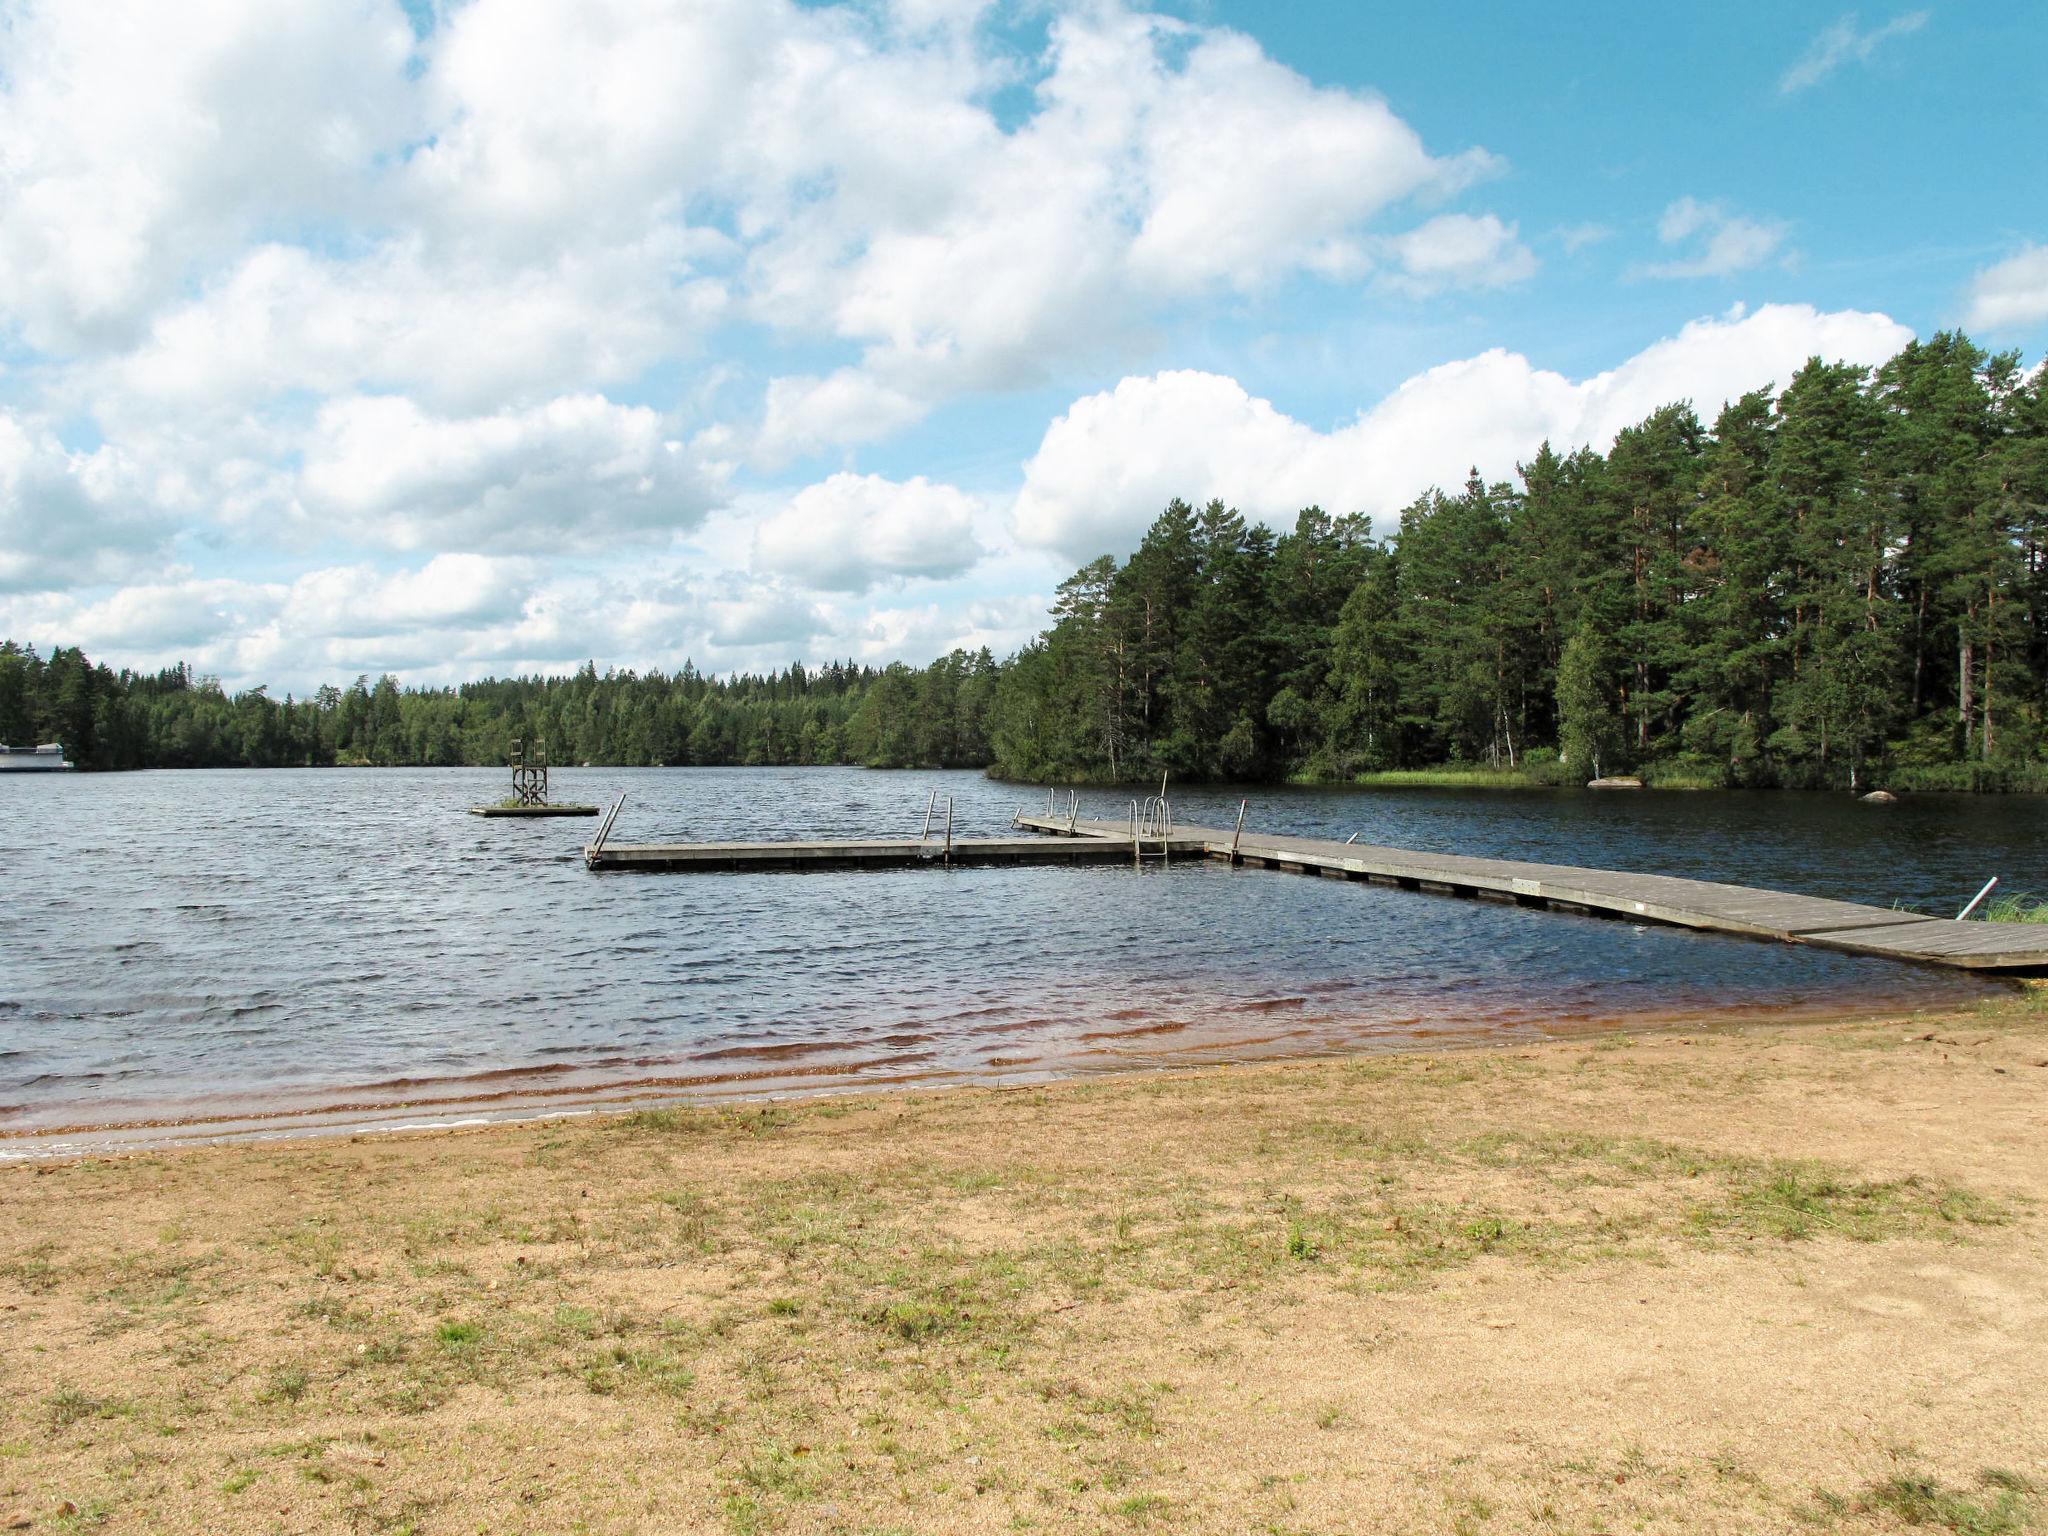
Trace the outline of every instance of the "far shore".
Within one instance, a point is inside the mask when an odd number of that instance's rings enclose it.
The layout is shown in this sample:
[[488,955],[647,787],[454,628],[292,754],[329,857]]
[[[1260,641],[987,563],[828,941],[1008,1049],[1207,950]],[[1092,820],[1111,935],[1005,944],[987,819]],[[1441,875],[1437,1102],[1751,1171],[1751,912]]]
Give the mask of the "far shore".
[[2048,992],[2037,987],[1958,1014],[1573,1039],[1499,1051],[1424,1052],[702,1109],[663,1109],[450,1131],[181,1150],[0,1169],[0,1307],[6,1310],[0,1523],[50,1531],[1396,1531],[2013,1531],[2048,1511]]
[[[1899,795],[1959,795],[2024,796],[2048,794],[2048,764],[1939,765],[1876,773],[1857,785],[1749,785],[1729,783],[1725,774],[1687,763],[1654,762],[1639,770],[1640,789],[1696,793],[1715,790],[1859,797],[1878,789]],[[1576,791],[1588,787],[1584,778],[1566,773],[1553,761],[1540,761],[1532,766],[1498,767],[1458,763],[1362,771],[1344,775],[1295,774],[1283,778],[1174,780],[1176,787],[1226,792],[1235,789],[1385,790],[1435,789]],[[961,766],[908,763],[626,763],[595,761],[554,764],[554,771],[576,773],[610,770],[702,770],[828,768],[881,772],[974,772],[997,784],[1040,791],[1051,788],[1101,791],[1135,789],[1158,784],[1156,772],[1132,778],[1077,777],[1061,778],[1014,774],[1000,764]],[[152,764],[132,769],[84,768],[85,772],[333,771],[502,770],[504,763],[381,763],[360,759],[252,766]]]

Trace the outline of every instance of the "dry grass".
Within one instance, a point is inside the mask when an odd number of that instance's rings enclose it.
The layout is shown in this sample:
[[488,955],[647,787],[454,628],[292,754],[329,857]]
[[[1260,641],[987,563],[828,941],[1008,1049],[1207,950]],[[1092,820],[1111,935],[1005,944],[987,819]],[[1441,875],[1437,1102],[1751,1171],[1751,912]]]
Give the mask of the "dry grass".
[[54,1531],[1352,1531],[2024,1529],[2042,1507],[2048,1284],[2040,1225],[2048,1056],[2038,1009],[2015,1005],[1964,1020],[1569,1043],[1513,1054],[1468,1052],[727,1111],[671,1110],[471,1133],[91,1161],[1,1174],[0,1516]]

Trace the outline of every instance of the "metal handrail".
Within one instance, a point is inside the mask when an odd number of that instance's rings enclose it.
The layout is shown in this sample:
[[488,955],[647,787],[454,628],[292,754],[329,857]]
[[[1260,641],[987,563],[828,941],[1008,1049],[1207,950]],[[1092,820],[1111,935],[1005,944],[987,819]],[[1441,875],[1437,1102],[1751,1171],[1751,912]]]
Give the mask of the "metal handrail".
[[616,802],[601,823],[594,839],[584,850],[587,865],[594,865],[610,834],[626,798],[626,791],[621,791]]

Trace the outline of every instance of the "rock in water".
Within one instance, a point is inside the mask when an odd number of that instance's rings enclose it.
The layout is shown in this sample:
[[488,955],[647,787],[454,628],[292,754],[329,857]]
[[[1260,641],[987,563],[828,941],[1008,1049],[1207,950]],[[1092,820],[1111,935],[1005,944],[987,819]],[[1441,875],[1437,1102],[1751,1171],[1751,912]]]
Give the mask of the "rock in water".
[[1640,789],[1644,787],[1643,781],[1637,776],[1614,776],[1598,778],[1588,782],[1587,787],[1591,789]]
[[1859,797],[1863,803],[1880,804],[1887,804],[1896,803],[1898,797],[1893,793],[1879,788]]

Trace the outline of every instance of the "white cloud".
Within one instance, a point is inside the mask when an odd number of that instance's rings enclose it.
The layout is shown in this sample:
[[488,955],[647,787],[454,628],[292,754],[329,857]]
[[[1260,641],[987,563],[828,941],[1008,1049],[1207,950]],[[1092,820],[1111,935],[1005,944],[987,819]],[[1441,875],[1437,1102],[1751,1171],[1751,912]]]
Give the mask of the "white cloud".
[[868,609],[844,650],[847,656],[873,664],[906,657],[935,658],[957,649],[973,652],[985,647],[998,658],[1006,658],[1044,628],[1050,597],[1033,594],[973,602],[957,608],[935,602],[917,607]]
[[367,386],[412,389],[436,404],[462,409],[629,379],[657,359],[689,350],[726,303],[721,283],[693,277],[692,258],[707,249],[705,239],[670,230],[633,244],[564,254],[550,262],[512,271],[436,263],[417,241],[387,245],[355,260],[336,261],[284,244],[257,247],[208,292],[161,315],[136,349],[83,375],[97,393],[114,392],[113,414],[157,415],[218,407],[245,408],[293,391],[329,393]]
[[[892,7],[652,0],[482,0],[437,9],[418,42],[394,0],[316,0],[283,9],[211,0],[187,11],[114,0],[115,10],[25,0],[0,46],[0,312],[52,361],[52,396],[99,419],[111,438],[156,427],[189,440],[308,409],[307,398],[404,392],[439,413],[484,413],[632,383],[697,351],[719,325],[746,318],[859,356],[769,384],[757,433],[714,425],[764,465],[884,436],[960,392],[1011,389],[1134,352],[1165,307],[1218,290],[1254,290],[1299,273],[1356,279],[1387,249],[1397,278],[1414,287],[1506,282],[1531,259],[1496,218],[1452,215],[1380,246],[1404,204],[1433,204],[1500,168],[1483,149],[1436,153],[1376,94],[1313,84],[1238,32],[1137,13],[1109,0],[1054,16],[1043,57],[1026,58],[982,22],[982,0],[898,0]],[[999,86],[1028,90],[1030,110],[1000,123],[990,103]]]
[[1866,32],[1859,29],[1855,14],[1850,12],[1819,34],[1780,80],[1781,94],[1792,94],[1819,84],[1849,62],[1866,63],[1885,42],[1917,32],[1929,20],[1929,12],[1924,10],[1905,13]]
[[0,592],[42,590],[121,579],[149,566],[171,539],[176,524],[162,512],[147,476],[129,454],[108,445],[87,453],[67,449],[47,423],[0,409]]
[[46,631],[58,642],[83,645],[96,660],[108,652],[161,654],[169,657],[210,642],[224,632],[271,619],[282,602],[288,588],[278,584],[256,584],[232,579],[195,577],[189,570],[179,570],[162,579],[120,588],[94,602],[78,603],[52,598],[21,611],[62,614],[61,626]]
[[[1157,42],[1164,28],[1155,23],[1143,45],[1122,38],[1131,55],[1117,62],[1135,67],[1120,80],[1089,75],[1086,88],[1107,86],[1112,100],[1124,95],[1140,113],[1134,144],[1142,161],[1147,203],[1130,255],[1137,278],[1188,290],[1219,283],[1244,289],[1290,267],[1357,268],[1356,229],[1389,206],[1423,191],[1452,191],[1496,168],[1483,152],[1441,160],[1428,154],[1418,134],[1377,97],[1317,87],[1268,58],[1251,38],[1224,30],[1201,34],[1177,73],[1164,65]],[[1069,45],[1095,51],[1109,40],[1098,35]]]
[[0,272],[0,307],[38,348],[58,350],[125,339],[153,305],[172,295],[194,266],[221,257],[254,230],[332,217],[357,205],[382,156],[403,142],[413,124],[405,81],[413,34],[391,0],[307,0],[289,5],[163,4],[150,0],[14,7],[0,36]]
[[1517,228],[1491,215],[1446,214],[1386,242],[1401,272],[1394,282],[1414,293],[1425,294],[1449,287],[1502,287],[1525,279],[1537,269],[1536,257],[1517,239]]
[[523,611],[538,562],[526,559],[443,553],[414,570],[385,573],[367,565],[326,568],[301,577],[291,585],[278,615],[287,629],[311,635],[354,639],[454,626],[471,627],[516,619]]
[[1497,349],[1417,375],[1346,427],[1325,433],[1294,420],[1224,376],[1187,371],[1124,379],[1114,390],[1080,399],[1052,423],[1026,469],[1014,510],[1018,536],[1076,561],[1130,549],[1168,500],[1220,498],[1249,514],[1282,525],[1307,504],[1385,519],[1432,484],[1459,485],[1473,463],[1489,478],[1505,478],[1546,439],[1563,448],[1609,445],[1617,431],[1673,400],[1690,399],[1709,420],[1723,402],[1774,380],[1782,381],[1811,355],[1874,364],[1894,354],[1913,334],[1884,315],[1769,304],[1746,316],[1696,321],[1611,370],[1578,382],[1534,366],[1525,356]]
[[1610,226],[1596,222],[1586,222],[1556,230],[1554,236],[1568,254],[1575,254],[1584,249],[1612,238],[1616,231]]
[[2048,322],[2048,245],[2031,245],[1976,275],[1969,286],[1966,326],[1993,333],[2009,333]]
[[326,533],[399,548],[518,549],[558,555],[607,539],[689,528],[700,520],[717,496],[683,446],[666,437],[660,415],[644,407],[623,407],[596,395],[578,395],[522,410],[468,418],[433,418],[403,396],[355,396],[331,402],[319,411],[298,483],[301,513]]
[[798,592],[770,585],[743,591],[737,595],[712,597],[703,603],[710,639],[720,646],[735,647],[782,646],[799,648],[831,627],[830,615],[815,601]]
[[[1406,200],[1444,197],[1499,167],[1483,150],[1436,157],[1378,97],[1316,86],[1270,60],[1247,37],[1100,6],[1058,17],[1033,116],[1005,133],[977,106],[940,121],[891,105],[892,128],[877,133],[875,101],[849,98],[843,78],[798,105],[804,153],[770,151],[784,172],[829,177],[830,194],[764,214],[768,232],[751,250],[745,279],[755,312],[774,325],[822,328],[861,348],[869,401],[888,401],[887,412],[825,413],[817,435],[828,443],[853,441],[949,393],[1031,386],[1060,364],[1126,353],[1164,302],[1219,289],[1253,290],[1296,272],[1355,278],[1371,266],[1371,225]],[[772,402],[769,444],[795,439]],[[918,164],[899,164],[904,144],[916,144]],[[882,75],[877,86],[900,95],[904,82]]]
[[762,425],[752,441],[755,462],[771,467],[826,448],[874,441],[919,418],[925,410],[924,402],[855,368],[842,368],[825,377],[793,376],[771,379],[766,391]]
[[760,523],[755,532],[754,565],[821,590],[859,593],[890,577],[948,578],[971,569],[984,552],[974,536],[980,501],[948,485],[934,484],[921,476],[897,483],[878,476],[840,473],[798,492],[784,507]]
[[1692,242],[1692,253],[1664,262],[1639,267],[1639,275],[1664,278],[1685,278],[1726,276],[1762,265],[1780,250],[1790,226],[1780,221],[1762,221],[1733,213],[1718,203],[1701,202],[1687,195],[1671,203],[1660,218],[1657,230],[1659,240],[1668,246]]

